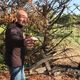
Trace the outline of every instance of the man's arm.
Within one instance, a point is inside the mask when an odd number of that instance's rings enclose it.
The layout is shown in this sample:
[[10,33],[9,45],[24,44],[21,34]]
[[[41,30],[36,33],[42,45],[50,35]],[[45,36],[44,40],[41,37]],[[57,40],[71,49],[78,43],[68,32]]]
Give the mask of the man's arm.
[[19,35],[20,32],[15,28],[11,28],[10,31],[10,36],[11,34],[10,38],[13,46],[18,47],[23,47],[24,45],[24,41],[23,37],[21,37],[20,33]]

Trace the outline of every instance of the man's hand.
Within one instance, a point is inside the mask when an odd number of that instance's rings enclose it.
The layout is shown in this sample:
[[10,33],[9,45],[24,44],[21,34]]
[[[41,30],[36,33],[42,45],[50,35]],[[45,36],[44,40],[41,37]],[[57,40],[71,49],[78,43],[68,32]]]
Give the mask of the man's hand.
[[30,36],[27,36],[26,40],[25,38],[25,45],[27,49],[32,49],[34,46],[35,45],[35,41],[39,40],[38,39],[34,37]]

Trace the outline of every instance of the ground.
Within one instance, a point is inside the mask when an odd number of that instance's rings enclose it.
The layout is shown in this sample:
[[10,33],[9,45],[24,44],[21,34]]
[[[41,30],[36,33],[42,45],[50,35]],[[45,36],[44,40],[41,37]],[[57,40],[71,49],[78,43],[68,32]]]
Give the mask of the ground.
[[[80,80],[78,79],[64,75],[49,75],[51,76],[47,75],[41,74],[35,74],[37,75],[32,75],[28,76],[29,80]],[[5,73],[0,73],[0,80],[9,80],[9,75],[7,71],[3,72]]]
[[[28,79],[31,80],[80,80],[80,46],[79,45],[75,46],[76,45],[70,45],[72,46],[68,46],[65,48],[70,49],[66,51],[63,55],[61,54],[55,57],[56,58],[60,58],[54,62],[52,63],[56,65],[53,66],[52,73],[53,71],[52,75],[47,75],[49,74],[46,75],[42,73],[39,73],[42,72],[42,68],[41,71],[39,69],[40,72],[37,72],[37,74],[29,75],[27,76],[27,71],[25,71],[26,75],[26,77],[30,78]],[[4,72],[0,72],[0,80],[9,80],[9,72],[7,71],[2,71]],[[65,54],[67,55],[64,55]]]

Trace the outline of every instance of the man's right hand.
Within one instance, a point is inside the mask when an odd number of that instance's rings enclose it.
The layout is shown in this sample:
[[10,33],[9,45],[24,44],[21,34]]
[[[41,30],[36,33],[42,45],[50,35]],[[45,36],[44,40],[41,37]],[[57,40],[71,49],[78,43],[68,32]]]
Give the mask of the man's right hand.
[[30,37],[30,36],[26,38],[24,44],[25,45],[27,49],[32,49],[34,46],[35,41]]

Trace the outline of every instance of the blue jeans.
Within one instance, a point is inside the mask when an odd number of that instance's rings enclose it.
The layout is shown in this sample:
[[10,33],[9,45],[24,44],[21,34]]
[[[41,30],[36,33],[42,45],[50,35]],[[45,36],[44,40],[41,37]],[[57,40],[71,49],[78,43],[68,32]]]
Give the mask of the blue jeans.
[[24,67],[22,66],[20,67],[13,67],[8,69],[10,69],[10,73],[11,77],[10,80],[25,80],[25,76]]

